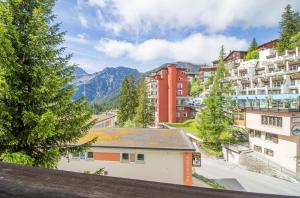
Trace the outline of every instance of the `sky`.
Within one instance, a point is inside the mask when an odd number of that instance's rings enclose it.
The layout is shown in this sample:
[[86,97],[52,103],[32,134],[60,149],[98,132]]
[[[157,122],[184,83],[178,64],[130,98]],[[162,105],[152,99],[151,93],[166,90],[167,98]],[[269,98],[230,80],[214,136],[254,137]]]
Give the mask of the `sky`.
[[246,50],[254,36],[259,44],[275,39],[279,37],[279,23],[284,7],[290,3],[295,11],[300,11],[300,0],[197,0],[57,0],[54,11],[57,16],[56,20],[61,23],[61,30],[66,32],[64,45],[67,49],[67,53],[74,54],[70,62],[77,64],[89,73],[97,72],[106,67],[113,67],[124,66],[137,69],[142,72],[155,68],[165,63],[177,61],[184,61],[201,65],[206,64],[210,65],[218,56],[221,45],[225,47],[227,54],[231,50]]

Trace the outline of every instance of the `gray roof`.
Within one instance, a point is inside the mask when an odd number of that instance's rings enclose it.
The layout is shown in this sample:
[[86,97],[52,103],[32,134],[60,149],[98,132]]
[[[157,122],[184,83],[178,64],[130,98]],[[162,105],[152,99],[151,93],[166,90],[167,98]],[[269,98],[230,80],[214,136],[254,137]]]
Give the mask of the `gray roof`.
[[74,197],[121,198],[133,198],[137,197],[150,198],[160,197],[167,198],[274,198],[283,198],[289,196],[279,195],[263,194],[244,192],[225,190],[220,190],[208,188],[194,187],[190,187],[179,185],[145,181],[120,178],[79,173],[41,168],[24,166],[0,162],[0,197],[53,197],[57,198],[70,197]]
[[194,146],[184,132],[179,129],[165,129],[143,128],[104,128],[94,127],[88,134],[79,140],[77,144],[83,144],[97,137],[97,140],[91,145],[94,147],[100,147],[123,148],[130,148],[147,149],[170,150],[195,151]]

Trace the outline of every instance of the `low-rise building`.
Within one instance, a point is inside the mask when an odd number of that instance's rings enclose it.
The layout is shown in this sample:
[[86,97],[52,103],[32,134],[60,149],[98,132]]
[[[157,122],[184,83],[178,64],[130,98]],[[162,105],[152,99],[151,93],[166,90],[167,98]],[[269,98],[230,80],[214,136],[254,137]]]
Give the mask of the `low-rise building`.
[[293,172],[300,172],[300,161],[295,158],[300,155],[300,112],[275,112],[265,109],[261,109],[259,110],[246,110],[246,126],[250,131],[249,142],[250,148],[256,152],[261,154],[267,158],[289,170]]
[[161,182],[188,185],[192,185],[192,160],[193,154],[196,150],[195,146],[182,130],[174,129],[150,129],[128,128],[93,128],[89,133],[78,141],[74,146],[83,144],[95,138],[97,139],[86,153],[74,153],[62,158],[58,164],[58,169],[79,172],[90,172],[92,173],[104,167],[104,175],[127,178],[144,180]]

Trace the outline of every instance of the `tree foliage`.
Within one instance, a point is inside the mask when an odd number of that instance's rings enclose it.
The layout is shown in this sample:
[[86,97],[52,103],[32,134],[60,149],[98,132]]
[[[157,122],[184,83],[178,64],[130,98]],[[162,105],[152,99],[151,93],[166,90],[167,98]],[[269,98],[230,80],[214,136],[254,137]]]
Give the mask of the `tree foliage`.
[[202,93],[204,88],[204,82],[202,82],[199,80],[201,79],[195,78],[190,82],[189,82],[190,84],[189,95],[194,96],[196,96]]
[[299,32],[295,34],[295,35],[291,37],[291,46],[292,48],[296,48],[296,47],[300,48],[300,30]]
[[63,41],[64,33],[59,30],[59,25],[54,22],[55,17],[52,12],[54,4],[54,0],[7,0],[0,3],[0,81],[3,85],[0,89],[0,160],[3,161],[20,163],[34,166],[55,167],[61,156],[71,150],[76,149],[81,150],[83,147],[70,148],[65,145],[71,142],[76,142],[81,136],[87,132],[89,128],[93,123],[89,122],[91,114],[86,101],[82,99],[75,101],[71,100],[75,90],[71,85],[73,78],[73,72],[74,66],[68,66],[69,55],[64,56],[64,49],[61,45]]
[[145,79],[143,78],[141,78],[139,83],[138,90],[138,106],[136,109],[136,113],[134,118],[134,122],[137,127],[141,127],[144,128],[148,127],[153,124],[154,120],[154,110],[151,103],[149,97],[148,99],[148,95],[145,83]]
[[233,118],[231,114],[233,107],[233,102],[229,96],[232,91],[230,82],[224,82],[225,71],[226,73],[224,62],[224,50],[223,45],[220,51],[220,55],[216,73],[214,76],[212,87],[209,94],[204,100],[205,107],[199,112],[197,120],[198,123],[199,135],[204,141],[204,143],[208,145],[213,149],[217,150],[221,148],[221,143],[232,140],[233,134],[238,132],[230,129],[230,125],[232,124]]
[[246,61],[254,59],[258,59],[259,57],[259,52],[256,50],[252,50],[254,51],[248,51],[244,59]]
[[255,38],[252,39],[254,40],[252,40],[250,45],[248,49],[248,51],[244,59],[244,60],[248,61],[247,60],[257,59],[259,58],[259,54],[257,50],[257,43]]
[[292,49],[292,46],[291,39],[296,33],[300,31],[300,17],[298,12],[296,12],[293,10],[291,5],[287,5],[282,15],[282,18],[280,24],[281,31],[280,32],[280,37],[277,46],[278,51],[281,52],[282,52],[287,49]]
[[132,76],[126,76],[122,82],[120,89],[119,103],[118,108],[118,126],[123,127],[127,120],[133,120],[136,112],[136,108],[138,105],[137,89],[134,80]]

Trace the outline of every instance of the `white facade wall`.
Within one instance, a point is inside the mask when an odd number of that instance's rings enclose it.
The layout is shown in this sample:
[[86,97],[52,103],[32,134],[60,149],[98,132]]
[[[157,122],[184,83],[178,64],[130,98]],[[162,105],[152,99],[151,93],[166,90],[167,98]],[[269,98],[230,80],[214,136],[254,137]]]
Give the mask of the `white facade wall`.
[[58,165],[58,169],[70,171],[81,172],[89,171],[93,173],[101,168],[106,168],[104,170],[108,172],[108,176],[112,176],[126,178],[161,182],[179,184],[183,184],[183,153],[179,151],[154,150],[142,149],[130,149],[108,148],[94,148],[96,147],[90,149],[90,151],[95,152],[127,153],[144,154],[144,163],[136,162],[105,161],[95,160],[75,160],[70,159],[69,161],[65,157],[61,159]]
[[[262,125],[261,122],[261,116],[264,114],[252,113],[246,112],[246,127],[252,129],[268,132],[275,134],[289,136],[291,135],[291,124],[290,117],[282,117],[282,127],[278,127],[266,125]],[[281,116],[276,116],[279,117]]]
[[[256,145],[262,147],[262,155],[263,155],[267,158],[288,169],[294,172],[298,171],[297,170],[297,162],[295,156],[296,158],[297,152],[297,141],[298,137],[292,136],[290,137],[278,135],[278,143],[275,143],[271,141],[267,140],[265,140],[265,133],[263,132],[262,131],[261,138],[255,137],[250,137],[249,140],[251,149],[254,150],[254,145]],[[272,150],[273,150],[274,154],[274,156],[269,156],[263,153],[265,148]]]
[[[255,130],[261,131],[261,137],[249,137],[249,141],[251,149],[254,150],[254,145],[262,147],[262,154],[268,159],[278,164],[291,171],[296,172],[297,170],[297,163],[296,156],[299,155],[299,136],[291,135],[291,118],[286,116],[272,115],[267,115],[269,116],[282,117],[282,128],[273,126],[265,125],[261,125],[261,116],[266,114],[260,113],[256,113],[246,112],[246,127],[250,129]],[[278,135],[278,143],[265,139],[266,135],[266,132]],[[273,156],[270,156],[264,153],[265,148],[273,151]]]

